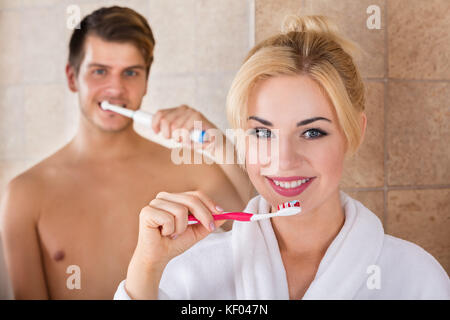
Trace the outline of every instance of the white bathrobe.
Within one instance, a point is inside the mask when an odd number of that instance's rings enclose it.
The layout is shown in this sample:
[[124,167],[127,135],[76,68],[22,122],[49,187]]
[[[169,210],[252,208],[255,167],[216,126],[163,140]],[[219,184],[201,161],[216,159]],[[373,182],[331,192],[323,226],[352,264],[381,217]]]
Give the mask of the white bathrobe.
[[[345,222],[342,228],[327,250],[320,264],[315,277],[302,299],[450,299],[450,281],[446,272],[432,256],[420,247],[412,243],[385,234],[381,223],[377,216],[359,202],[341,192],[341,199],[345,213]],[[257,222],[234,222],[232,231],[211,234],[182,254],[171,260],[164,271],[160,284],[159,299],[290,299],[286,274],[275,235],[270,220],[262,220]],[[261,196],[257,196],[248,203],[245,211],[251,213],[269,213],[270,205]],[[125,279],[120,284],[115,294],[114,299],[130,299],[124,288]]]

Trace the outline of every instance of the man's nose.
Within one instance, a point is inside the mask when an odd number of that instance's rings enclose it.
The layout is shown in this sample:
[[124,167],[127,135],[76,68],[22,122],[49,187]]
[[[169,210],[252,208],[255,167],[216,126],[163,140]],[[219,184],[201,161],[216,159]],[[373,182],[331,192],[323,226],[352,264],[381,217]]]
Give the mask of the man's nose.
[[119,75],[114,75],[110,76],[107,83],[106,84],[106,92],[110,95],[120,95],[125,92],[125,88],[124,83],[122,77]]

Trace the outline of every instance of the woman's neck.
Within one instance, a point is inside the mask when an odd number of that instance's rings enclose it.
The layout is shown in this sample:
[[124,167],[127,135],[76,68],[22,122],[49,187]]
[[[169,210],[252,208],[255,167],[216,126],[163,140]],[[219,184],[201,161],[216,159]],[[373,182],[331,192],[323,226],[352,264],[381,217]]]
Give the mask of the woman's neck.
[[272,218],[272,225],[279,244],[280,253],[295,257],[308,257],[323,256],[330,245],[341,229],[345,221],[345,214],[341,204],[339,190],[337,190],[323,205],[304,215],[300,215],[285,217]]

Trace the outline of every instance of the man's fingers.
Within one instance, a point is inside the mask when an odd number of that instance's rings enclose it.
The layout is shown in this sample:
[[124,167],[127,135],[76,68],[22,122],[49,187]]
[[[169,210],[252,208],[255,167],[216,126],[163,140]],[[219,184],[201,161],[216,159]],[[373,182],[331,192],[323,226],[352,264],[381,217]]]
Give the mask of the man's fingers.
[[159,110],[153,115],[152,120],[152,129],[157,135],[160,131],[160,121],[164,113],[164,110]]

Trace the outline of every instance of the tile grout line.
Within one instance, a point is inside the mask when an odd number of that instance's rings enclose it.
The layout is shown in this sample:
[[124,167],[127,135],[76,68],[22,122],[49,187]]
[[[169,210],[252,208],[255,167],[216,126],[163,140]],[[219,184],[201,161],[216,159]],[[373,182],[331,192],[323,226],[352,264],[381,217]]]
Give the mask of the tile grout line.
[[[418,190],[439,189],[450,189],[450,185],[442,184],[438,184],[440,185],[407,185],[403,186],[399,185],[390,186],[386,189],[390,191],[397,190]],[[385,186],[382,186],[378,187],[341,187],[342,190],[350,192],[370,192],[383,191],[385,190]]]
[[384,18],[385,22],[384,35],[385,36],[384,43],[385,46],[384,51],[384,77],[383,79],[384,83],[383,110],[384,108],[383,121],[384,121],[383,126],[384,133],[383,140],[384,155],[383,160],[383,173],[384,177],[383,196],[384,199],[383,204],[383,225],[386,233],[388,233],[388,195],[388,172],[388,143],[387,145],[388,137],[387,119],[388,109],[388,101],[389,79],[389,64],[388,60],[389,56],[388,51],[388,5],[387,1],[385,1],[385,11]]
[[386,80],[394,82],[405,82],[410,83],[408,82],[417,83],[424,83],[422,82],[429,83],[442,83],[440,82],[446,83],[450,82],[450,80],[448,79],[403,79],[387,77],[382,78],[376,77],[362,77],[363,80],[368,81],[375,81],[373,82],[380,81],[384,81]]

